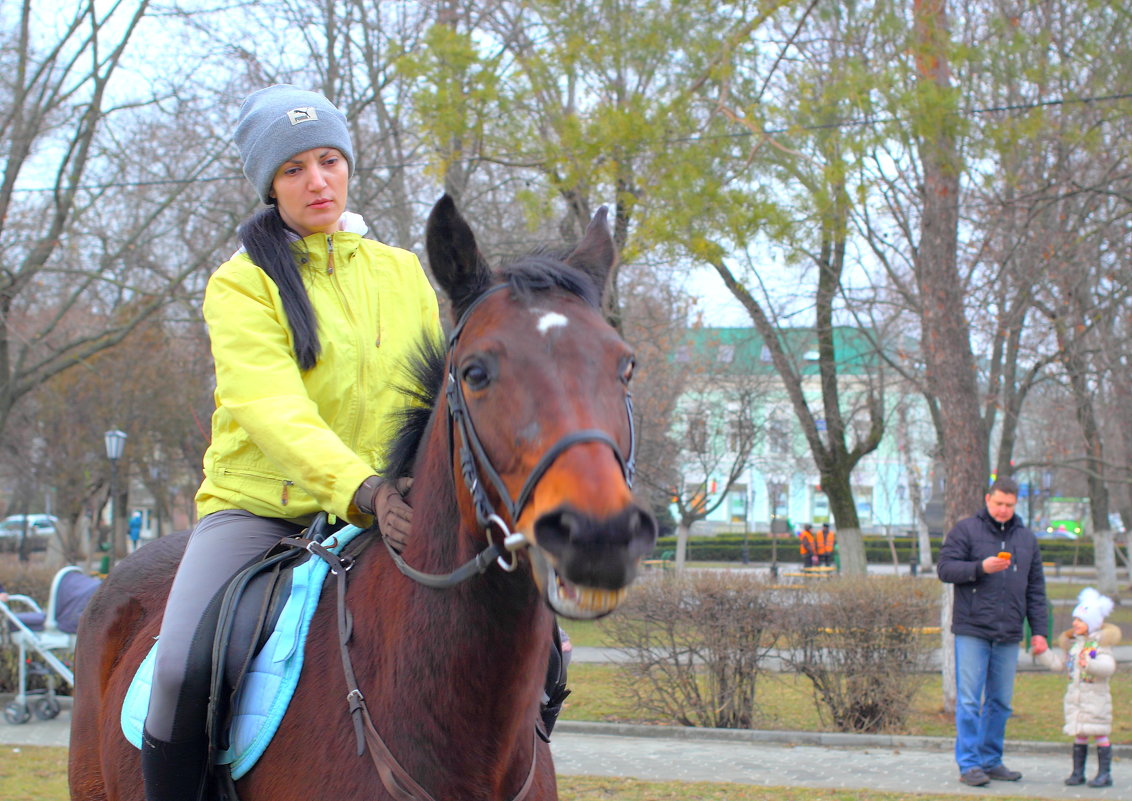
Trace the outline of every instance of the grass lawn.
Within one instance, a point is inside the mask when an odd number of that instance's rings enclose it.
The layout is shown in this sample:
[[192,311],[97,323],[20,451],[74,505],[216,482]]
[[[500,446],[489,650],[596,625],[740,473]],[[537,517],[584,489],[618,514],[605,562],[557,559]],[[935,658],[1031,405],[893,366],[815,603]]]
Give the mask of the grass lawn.
[[[619,669],[615,665],[595,664],[575,664],[569,668],[569,683],[573,691],[567,700],[561,719],[667,725],[673,722],[642,714],[629,706],[618,688]],[[1050,673],[1018,673],[1014,696],[1014,713],[1006,733],[1009,739],[1068,742],[1061,730],[1063,723],[1062,701],[1066,682],[1061,676]],[[828,730],[821,722],[807,679],[791,674],[768,674],[756,693],[761,715],[759,729],[815,731]],[[899,734],[948,737],[954,736],[953,717],[942,712],[941,677],[931,675],[915,698],[907,726]],[[1132,709],[1132,671],[1116,673],[1111,682],[1114,710]],[[1119,744],[1132,744],[1132,715],[1115,714],[1112,741]]]

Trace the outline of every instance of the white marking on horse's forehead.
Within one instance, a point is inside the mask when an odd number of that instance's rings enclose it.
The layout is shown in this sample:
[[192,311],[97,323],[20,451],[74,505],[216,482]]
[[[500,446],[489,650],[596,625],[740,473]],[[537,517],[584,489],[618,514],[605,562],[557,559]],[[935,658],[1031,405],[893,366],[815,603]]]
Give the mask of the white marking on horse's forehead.
[[569,321],[566,316],[558,312],[541,310],[542,309],[532,309],[531,311],[538,316],[537,328],[541,334],[546,335],[550,329],[560,327],[566,327]]

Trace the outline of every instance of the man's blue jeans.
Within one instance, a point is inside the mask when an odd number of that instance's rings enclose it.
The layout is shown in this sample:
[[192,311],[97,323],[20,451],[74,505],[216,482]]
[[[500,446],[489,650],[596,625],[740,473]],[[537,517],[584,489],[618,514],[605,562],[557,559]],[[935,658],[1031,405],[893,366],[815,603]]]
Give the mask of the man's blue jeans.
[[1019,648],[1018,642],[1002,643],[967,635],[955,635],[955,646],[957,685],[956,727],[957,731],[955,750],[956,758],[961,774],[976,767],[990,769],[1002,763],[1006,723],[1012,713],[1011,705]]

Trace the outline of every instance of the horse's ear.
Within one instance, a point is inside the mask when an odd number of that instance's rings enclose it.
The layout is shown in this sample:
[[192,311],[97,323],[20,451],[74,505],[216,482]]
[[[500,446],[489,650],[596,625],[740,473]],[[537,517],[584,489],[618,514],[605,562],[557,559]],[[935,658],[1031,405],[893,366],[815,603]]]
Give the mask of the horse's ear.
[[613,239],[607,222],[608,210],[607,206],[602,206],[593,217],[582,240],[565,260],[567,264],[588,274],[594,282],[600,294],[604,295],[609,274],[615,260],[616,254]]
[[445,194],[437,202],[430,213],[426,228],[426,248],[432,272],[451,301],[455,318],[459,318],[468,305],[486,289],[490,282],[490,271],[478,248],[473,232],[467,222],[460,214],[451,196]]

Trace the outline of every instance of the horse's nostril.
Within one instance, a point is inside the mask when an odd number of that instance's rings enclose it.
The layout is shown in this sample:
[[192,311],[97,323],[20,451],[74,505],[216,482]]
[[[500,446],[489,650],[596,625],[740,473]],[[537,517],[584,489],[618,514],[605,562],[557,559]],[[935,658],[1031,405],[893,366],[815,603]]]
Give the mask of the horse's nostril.
[[573,540],[582,531],[583,527],[582,521],[575,515],[569,512],[562,512],[559,517],[559,524],[562,533],[567,540]]

